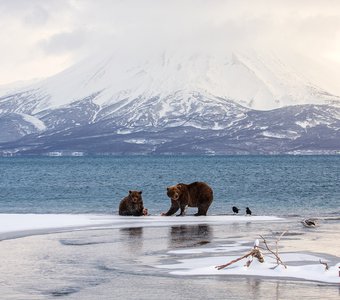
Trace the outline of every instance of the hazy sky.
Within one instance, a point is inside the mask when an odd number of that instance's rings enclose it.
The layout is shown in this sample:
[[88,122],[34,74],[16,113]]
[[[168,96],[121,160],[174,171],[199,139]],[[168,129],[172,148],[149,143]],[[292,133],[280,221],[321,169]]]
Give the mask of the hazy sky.
[[151,49],[203,49],[210,51],[231,46],[257,48],[268,48],[298,52],[306,57],[311,57],[317,61],[335,65],[340,63],[340,1],[336,0],[251,0],[245,1],[209,0],[89,0],[0,0],[0,84],[47,76],[60,71],[92,53],[99,53],[104,49],[126,49],[141,52]]

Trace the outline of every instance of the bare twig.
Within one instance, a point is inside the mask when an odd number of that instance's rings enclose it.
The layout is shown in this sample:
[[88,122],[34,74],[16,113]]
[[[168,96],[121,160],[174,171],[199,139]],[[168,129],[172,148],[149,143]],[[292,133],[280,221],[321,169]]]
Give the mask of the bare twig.
[[275,255],[277,259],[277,265],[278,263],[278,259],[279,255],[278,250],[278,244],[281,239],[283,236],[287,231],[287,230],[283,232],[282,233],[279,237],[275,242],[276,246],[276,250]]
[[244,266],[247,267],[249,267],[253,260],[254,259],[249,259]]
[[265,245],[267,250],[271,253],[276,257],[277,262],[278,266],[280,264],[284,266],[286,269],[287,267],[283,262],[279,256],[278,253],[278,243],[279,241],[286,232],[287,231],[283,232],[279,238],[278,240],[277,238],[276,245],[276,250],[275,252],[269,248],[269,247],[265,238],[261,235],[259,236],[262,238],[263,242]]
[[320,264],[326,265],[325,266],[325,270],[329,270],[329,266],[328,266],[327,262],[320,261],[322,260],[320,258],[319,260]]

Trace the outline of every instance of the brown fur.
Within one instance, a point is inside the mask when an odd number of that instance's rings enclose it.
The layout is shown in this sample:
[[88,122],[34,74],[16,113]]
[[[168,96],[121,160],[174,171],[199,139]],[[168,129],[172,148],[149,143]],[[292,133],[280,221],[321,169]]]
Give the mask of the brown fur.
[[129,191],[129,195],[123,199],[121,201],[119,205],[119,215],[128,216],[141,216],[145,214],[145,210],[143,204],[142,195],[141,197],[142,191]]
[[213,192],[209,185],[203,182],[194,182],[190,184],[180,183],[174,186],[167,187],[167,194],[171,201],[171,206],[168,212],[162,214],[162,215],[169,216],[175,213],[180,209],[180,213],[178,216],[185,215],[185,211],[186,207],[197,207],[198,211],[194,216],[206,215],[207,211],[213,200]]

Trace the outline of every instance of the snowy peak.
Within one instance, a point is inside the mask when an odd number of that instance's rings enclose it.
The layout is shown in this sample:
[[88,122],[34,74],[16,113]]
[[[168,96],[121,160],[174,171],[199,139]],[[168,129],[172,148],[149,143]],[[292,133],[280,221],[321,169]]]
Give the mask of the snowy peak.
[[[58,74],[24,89],[20,88],[16,94],[23,94],[26,102],[28,97],[36,101],[33,113],[37,113],[43,110],[61,107],[85,98],[95,93],[99,93],[94,102],[103,107],[114,105],[125,100],[132,101],[137,98],[146,101],[152,98],[157,97],[164,99],[179,91],[188,95],[198,93],[231,100],[249,108],[265,110],[277,108],[289,105],[306,104],[323,104],[331,102],[339,102],[339,97],[332,95],[309,81],[305,75],[301,74],[292,67],[271,53],[260,54],[253,51],[232,51],[228,53],[219,53],[215,55],[169,52],[165,52],[148,56],[114,53],[104,57],[93,57],[81,62]],[[185,97],[180,100],[184,102],[189,99]],[[11,97],[13,93],[6,96]]]

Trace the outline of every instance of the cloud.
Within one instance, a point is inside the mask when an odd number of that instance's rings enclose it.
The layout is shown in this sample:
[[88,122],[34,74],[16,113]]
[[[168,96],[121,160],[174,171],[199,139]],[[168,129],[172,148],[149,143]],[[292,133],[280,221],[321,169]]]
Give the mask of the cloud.
[[47,55],[56,55],[70,52],[75,51],[80,48],[86,43],[88,32],[81,30],[77,30],[72,32],[60,32],[38,42],[38,47],[42,48]]
[[340,0],[288,0],[284,1],[274,0],[142,0],[48,0],[0,0],[0,63],[3,69],[0,75],[0,83],[32,77],[47,76],[91,54],[110,50],[143,54],[148,52],[169,49],[176,51],[202,51],[213,52],[242,47],[258,49],[273,49],[287,52],[292,51],[319,61],[328,60],[332,63],[340,62]]
[[58,14],[58,19],[62,18],[66,11],[72,11],[72,1],[64,0],[51,0],[47,1],[39,0],[0,0],[0,15],[2,19],[12,19],[14,22],[23,24],[23,25],[27,26],[45,25],[51,18],[52,20],[53,15]]
[[48,22],[50,15],[49,17],[49,13],[44,7],[38,6],[36,6],[32,8],[32,9],[24,18],[24,22],[29,25],[35,26],[39,26],[44,25]]

